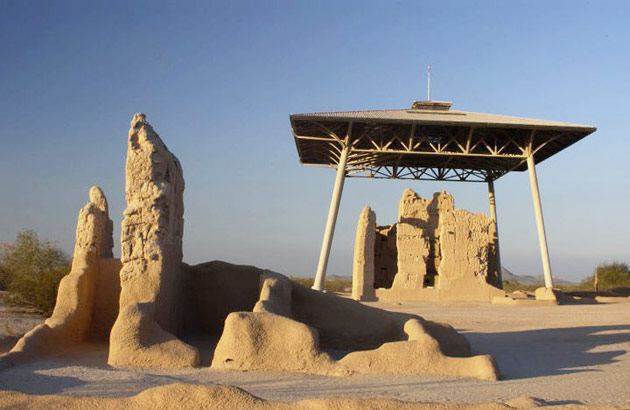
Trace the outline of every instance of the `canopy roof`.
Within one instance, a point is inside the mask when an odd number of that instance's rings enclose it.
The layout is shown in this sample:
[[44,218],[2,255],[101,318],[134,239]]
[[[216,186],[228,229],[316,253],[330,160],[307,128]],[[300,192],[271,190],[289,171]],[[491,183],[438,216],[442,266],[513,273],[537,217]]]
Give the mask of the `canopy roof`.
[[292,129],[301,163],[308,165],[336,166],[339,161],[341,150],[347,142],[350,148],[347,177],[354,177],[471,181],[480,182],[494,180],[511,171],[523,171],[527,169],[526,159],[529,154],[533,155],[535,162],[539,163],[595,131],[595,127],[583,125],[524,118],[449,110],[451,103],[434,101],[414,103],[411,109],[311,113],[290,115]]

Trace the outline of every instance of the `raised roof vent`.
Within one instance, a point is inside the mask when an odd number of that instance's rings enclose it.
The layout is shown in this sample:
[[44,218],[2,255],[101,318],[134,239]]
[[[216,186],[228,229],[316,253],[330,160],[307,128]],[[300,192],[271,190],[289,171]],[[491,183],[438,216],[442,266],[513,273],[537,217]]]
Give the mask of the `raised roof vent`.
[[414,101],[412,105],[411,110],[423,110],[444,111],[448,111],[452,105],[452,102],[436,101]]

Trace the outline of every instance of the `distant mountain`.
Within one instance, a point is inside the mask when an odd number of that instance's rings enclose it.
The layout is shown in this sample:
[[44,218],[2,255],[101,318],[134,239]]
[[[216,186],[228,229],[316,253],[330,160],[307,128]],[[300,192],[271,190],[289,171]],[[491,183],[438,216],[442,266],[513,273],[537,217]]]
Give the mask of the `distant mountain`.
[[529,275],[517,275],[512,273],[511,271],[504,267],[502,267],[502,277],[503,281],[518,282],[524,284],[541,284],[544,282],[542,277],[537,278],[533,276]]
[[[503,281],[518,282],[522,284],[537,284],[544,285],[544,279],[542,275],[537,277],[530,275],[517,275],[513,273],[508,269],[502,266],[502,275]],[[332,280],[352,281],[352,276],[331,275],[327,275],[325,279]],[[567,281],[560,278],[554,276],[553,280],[555,284],[573,284],[573,282]]]
[[[537,284],[544,285],[544,279],[542,275],[537,277],[530,275],[516,275],[514,274],[506,268],[502,266],[502,277],[503,281],[518,282],[522,284]],[[553,279],[554,284],[573,284],[573,282],[567,281],[560,278],[554,276]]]

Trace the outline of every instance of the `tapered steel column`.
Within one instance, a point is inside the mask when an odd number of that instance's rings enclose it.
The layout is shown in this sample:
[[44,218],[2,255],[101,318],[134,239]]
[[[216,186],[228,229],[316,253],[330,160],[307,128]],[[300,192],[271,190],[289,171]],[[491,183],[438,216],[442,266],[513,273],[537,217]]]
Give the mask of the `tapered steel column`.
[[342,193],[344,184],[349,147],[348,139],[347,137],[342,151],[338,165],[334,188],[326,224],[316,275],[312,289],[320,291],[324,289],[326,271],[331,247]]
[[488,188],[490,208],[491,217],[495,224],[495,243],[496,253],[497,275],[497,279],[499,287],[503,289],[502,274],[502,268],[500,255],[499,236],[495,196],[494,185],[493,181],[489,179],[488,184]]
[[541,257],[543,266],[545,285],[548,289],[553,287],[552,274],[550,265],[550,261],[545,232],[544,223],[541,204],[533,154],[530,153],[527,158],[528,169],[532,194],[534,208],[536,217]]

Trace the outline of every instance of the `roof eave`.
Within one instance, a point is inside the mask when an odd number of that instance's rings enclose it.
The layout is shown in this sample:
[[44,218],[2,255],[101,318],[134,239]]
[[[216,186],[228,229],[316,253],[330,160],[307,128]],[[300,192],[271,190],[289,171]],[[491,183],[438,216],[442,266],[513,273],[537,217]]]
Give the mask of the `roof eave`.
[[327,117],[304,114],[292,114],[290,118],[292,122],[297,121],[315,121],[338,122],[376,122],[396,124],[449,125],[453,126],[474,127],[501,128],[535,129],[546,130],[555,130],[584,132],[588,134],[595,132],[597,128],[592,126],[577,124],[523,124],[509,123],[487,122],[451,121],[411,120],[385,119],[358,118],[348,117]]

